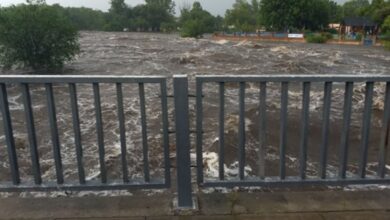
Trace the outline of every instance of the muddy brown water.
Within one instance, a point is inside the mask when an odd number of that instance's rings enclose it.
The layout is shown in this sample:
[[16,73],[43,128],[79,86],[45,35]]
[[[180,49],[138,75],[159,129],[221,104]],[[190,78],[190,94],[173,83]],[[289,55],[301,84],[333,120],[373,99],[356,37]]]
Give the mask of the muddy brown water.
[[[80,36],[81,52],[75,61],[66,66],[62,74],[70,75],[161,75],[169,77],[168,93],[172,94],[171,77],[175,74],[188,74],[190,82],[190,93],[195,94],[194,79],[196,75],[285,74],[350,74],[359,75],[366,74],[379,75],[390,74],[390,53],[380,48],[352,46],[306,44],[260,43],[216,41],[209,39],[182,39],[175,35],[127,33],[81,32]],[[88,180],[99,179],[98,150],[96,144],[96,129],[92,85],[77,85],[79,103],[85,166]],[[141,128],[138,87],[134,85],[126,85],[123,87],[126,123],[129,173],[131,178],[142,178],[142,151]],[[102,105],[108,174],[109,179],[121,179],[119,132],[117,114],[115,85],[101,84]],[[55,97],[57,108],[61,147],[66,181],[77,180],[77,169],[68,88],[63,85],[54,85]],[[45,91],[43,85],[33,85],[31,90],[43,177],[45,181],[55,180],[55,173],[47,115]],[[146,85],[148,127],[148,138],[152,177],[161,177],[163,166],[160,97],[159,88],[152,85]],[[280,84],[269,84],[267,101],[268,143],[266,159],[266,176],[278,176],[280,97]],[[21,96],[18,85],[8,85],[8,92],[20,166],[23,181],[32,180],[31,165]],[[289,95],[287,161],[287,175],[297,175],[299,163],[299,148],[302,96],[301,85],[291,84]],[[321,138],[323,93],[323,83],[312,84],[308,150],[308,176],[317,176]],[[237,145],[238,111],[238,84],[232,84],[226,87],[226,165],[231,171],[228,178],[236,178]],[[246,101],[247,140],[246,147],[247,151],[248,175],[256,175],[256,150],[258,146],[258,131],[259,85],[248,83]],[[333,90],[330,127],[328,176],[337,176],[338,158],[342,120],[342,112],[344,92],[342,84],[335,84]],[[214,84],[206,84],[204,88],[204,152],[218,152],[218,86]],[[348,175],[355,175],[358,160],[364,101],[364,84],[355,84],[348,167]],[[377,83],[375,87],[375,93],[368,160],[368,174],[374,174],[377,164],[381,122],[383,106],[384,85]],[[0,127],[0,181],[10,181],[10,175],[3,128]],[[195,130],[195,100],[190,99],[191,130]],[[204,169],[208,177],[215,177],[211,171],[218,168],[218,163],[206,163],[211,166]],[[169,98],[170,129],[173,130],[173,100]],[[14,69],[1,74],[29,74],[28,70]],[[170,140],[172,159],[174,156],[174,135]],[[192,145],[194,145],[194,135],[192,135]]]

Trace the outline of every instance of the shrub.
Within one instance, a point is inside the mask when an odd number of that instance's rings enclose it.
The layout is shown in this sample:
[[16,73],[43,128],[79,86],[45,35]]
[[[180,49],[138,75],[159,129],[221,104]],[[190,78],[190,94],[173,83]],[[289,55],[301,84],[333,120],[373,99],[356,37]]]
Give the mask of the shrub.
[[184,37],[200,38],[206,33],[212,33],[214,30],[215,23],[215,19],[209,12],[204,10],[199,2],[194,2],[194,3],[191,10],[187,9],[183,9],[181,12],[181,16],[179,20],[179,24],[181,24],[181,36]]
[[390,34],[390,15],[388,15],[385,20],[382,26],[382,28],[381,26],[383,32],[388,33]]
[[328,39],[327,38],[327,37],[323,35],[313,34],[311,35],[307,35],[306,37],[306,41],[309,43],[326,43]]
[[337,30],[333,28],[328,28],[323,31],[331,34],[334,35],[338,35],[339,34],[338,30]]
[[390,41],[384,41],[384,46],[386,50],[390,50]]
[[28,0],[29,5],[23,4],[6,8],[0,8],[0,63],[3,67],[8,68],[14,65],[22,65],[25,67],[30,67],[36,70],[41,69],[50,69],[62,67],[65,62],[72,60],[79,50],[78,37],[77,31],[60,11],[54,7],[46,5],[43,0],[35,0],[37,1]]
[[185,37],[201,38],[204,33],[202,25],[198,20],[192,20],[185,22],[183,26],[182,25],[181,36],[182,37],[187,38]]
[[329,40],[333,39],[333,35],[331,33],[327,32],[323,32],[322,34],[321,32],[321,36],[325,37],[328,41]]
[[358,41],[362,41],[363,37],[363,34],[359,33],[357,33],[356,36],[356,40]]

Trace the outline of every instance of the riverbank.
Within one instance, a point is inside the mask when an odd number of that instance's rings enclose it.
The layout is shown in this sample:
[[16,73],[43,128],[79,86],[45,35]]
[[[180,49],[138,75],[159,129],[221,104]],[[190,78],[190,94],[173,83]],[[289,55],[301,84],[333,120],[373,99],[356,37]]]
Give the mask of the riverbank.
[[[241,41],[262,42],[272,42],[291,43],[306,43],[306,40],[303,38],[287,38],[267,37],[247,36],[237,36],[217,35],[213,35],[212,38],[214,40],[222,40],[237,41],[237,42]],[[325,44],[342,45],[348,45],[363,46],[363,43],[360,41],[344,40],[340,40],[332,39],[334,40],[330,40]],[[383,46],[382,42],[377,42],[372,46],[379,47]]]

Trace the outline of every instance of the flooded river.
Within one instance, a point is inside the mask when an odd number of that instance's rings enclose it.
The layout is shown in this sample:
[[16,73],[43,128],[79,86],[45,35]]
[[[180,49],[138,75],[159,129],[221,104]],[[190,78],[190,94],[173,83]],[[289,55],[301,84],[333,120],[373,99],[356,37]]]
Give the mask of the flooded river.
[[[196,75],[285,74],[351,74],[355,75],[372,74],[379,75],[390,74],[390,53],[380,48],[352,46],[305,44],[261,43],[216,41],[209,39],[182,39],[175,35],[123,33],[82,32],[80,38],[81,52],[75,61],[67,65],[62,75],[161,75],[169,77],[168,93],[172,95],[171,77],[176,74],[188,74],[190,82],[190,94],[195,94],[194,79]],[[87,180],[99,179],[99,165],[92,85],[77,85],[83,146]],[[115,85],[102,84],[101,89],[103,119],[104,125],[108,179],[121,179],[119,127],[118,126]],[[129,173],[131,178],[142,178],[142,148],[140,110],[137,86],[127,85],[123,87],[126,123]],[[77,165],[68,88],[63,85],[54,85],[65,180],[77,180]],[[206,84],[204,90],[204,127],[205,171],[208,177],[216,177],[218,166],[216,155],[218,151],[218,86],[214,84]],[[43,177],[44,181],[55,180],[55,172],[47,113],[45,90],[42,85],[33,85],[31,89]],[[161,176],[163,166],[160,97],[160,88],[146,84],[146,104],[152,178]],[[280,97],[280,84],[270,84],[267,98],[268,128],[267,134],[268,144],[266,151],[266,176],[278,176]],[[22,181],[31,180],[32,174],[21,94],[17,85],[8,86],[10,105],[22,178]],[[289,94],[287,164],[287,175],[297,175],[299,163],[299,147],[302,93],[300,85],[291,84]],[[238,85],[232,84],[226,87],[226,156],[227,178],[237,178],[238,114]],[[323,84],[313,84],[311,96],[308,154],[308,176],[316,176],[320,154],[323,96]],[[258,131],[259,85],[248,83],[247,87],[246,106],[248,175],[256,175],[256,150],[259,142]],[[336,175],[337,171],[343,108],[344,86],[335,84],[333,90],[330,128],[328,176]],[[356,174],[364,101],[364,85],[356,84],[354,90],[348,175]],[[379,131],[383,114],[383,106],[384,84],[375,84],[372,124],[368,163],[368,174],[372,174],[376,170],[378,155]],[[10,177],[3,128],[0,127],[0,181],[9,181]],[[190,99],[191,129],[195,130],[195,100]],[[173,99],[169,99],[170,126],[173,131]],[[3,74],[23,74],[27,72],[22,70],[3,71]],[[171,155],[174,162],[174,136],[171,136]]]

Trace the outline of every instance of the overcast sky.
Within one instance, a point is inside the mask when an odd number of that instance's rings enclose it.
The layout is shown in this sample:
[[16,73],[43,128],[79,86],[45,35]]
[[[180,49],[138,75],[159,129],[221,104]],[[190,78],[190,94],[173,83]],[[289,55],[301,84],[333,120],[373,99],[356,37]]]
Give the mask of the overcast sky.
[[[110,6],[109,4],[110,0],[46,0],[47,3],[50,4],[58,3],[64,6],[68,6],[81,7],[81,6],[88,7],[105,11],[107,11]],[[203,8],[209,11],[215,15],[224,15],[225,11],[232,6],[235,0],[197,0],[202,3]],[[25,3],[25,0],[0,0],[0,6],[7,6],[13,4]],[[179,7],[185,4],[192,4],[193,0],[175,0],[177,6]],[[144,0],[125,0],[128,5],[134,6],[138,4],[144,3]],[[340,3],[345,2],[345,0],[335,0]]]

